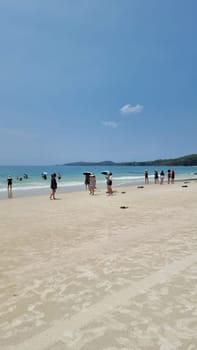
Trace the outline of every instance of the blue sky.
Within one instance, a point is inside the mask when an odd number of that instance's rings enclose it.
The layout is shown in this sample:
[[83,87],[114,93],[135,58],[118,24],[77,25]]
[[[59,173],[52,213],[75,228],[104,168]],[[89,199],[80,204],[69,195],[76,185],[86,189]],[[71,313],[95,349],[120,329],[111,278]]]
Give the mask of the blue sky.
[[0,150],[0,165],[14,164],[58,164],[74,161],[99,161],[103,160],[122,161],[132,161],[151,160],[161,158],[172,158],[192,153],[197,153],[196,145],[197,115],[197,23],[196,19],[197,7],[197,0],[45,0],[0,0]]

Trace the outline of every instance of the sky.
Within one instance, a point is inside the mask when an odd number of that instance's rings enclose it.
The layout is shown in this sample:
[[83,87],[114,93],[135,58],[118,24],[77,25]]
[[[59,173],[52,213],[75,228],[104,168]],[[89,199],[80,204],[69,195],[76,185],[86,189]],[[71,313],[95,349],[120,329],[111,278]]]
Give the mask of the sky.
[[96,161],[110,160],[115,162],[138,161],[173,158],[197,152],[197,23],[196,19],[197,7],[197,0],[16,0],[0,0],[0,165],[36,165],[59,164],[78,161]]

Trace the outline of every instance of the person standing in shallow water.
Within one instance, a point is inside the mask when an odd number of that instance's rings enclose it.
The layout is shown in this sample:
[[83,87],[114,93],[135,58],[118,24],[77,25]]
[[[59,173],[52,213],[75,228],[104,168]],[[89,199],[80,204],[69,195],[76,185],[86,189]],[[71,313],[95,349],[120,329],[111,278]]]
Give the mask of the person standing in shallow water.
[[51,175],[51,185],[50,183],[51,193],[50,197],[51,201],[53,198],[55,201],[55,198],[56,200],[55,195],[57,188],[56,174],[55,173]]

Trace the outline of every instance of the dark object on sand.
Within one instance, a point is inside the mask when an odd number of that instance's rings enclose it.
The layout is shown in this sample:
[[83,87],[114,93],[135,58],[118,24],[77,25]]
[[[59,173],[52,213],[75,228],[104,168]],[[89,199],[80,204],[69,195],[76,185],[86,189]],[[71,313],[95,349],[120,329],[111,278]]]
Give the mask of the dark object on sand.
[[123,191],[120,193],[124,194],[127,192]]
[[137,186],[137,188],[144,188],[144,186]]
[[183,188],[184,186],[184,188],[189,186],[185,185],[182,185]]
[[129,207],[127,206],[120,206],[121,209],[127,209]]

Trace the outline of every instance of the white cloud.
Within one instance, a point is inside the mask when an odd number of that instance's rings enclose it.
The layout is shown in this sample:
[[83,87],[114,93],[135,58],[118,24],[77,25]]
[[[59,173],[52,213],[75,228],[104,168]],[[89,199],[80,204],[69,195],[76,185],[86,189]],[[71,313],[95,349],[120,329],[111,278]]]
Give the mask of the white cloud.
[[117,128],[118,126],[119,125],[115,122],[111,121],[103,121],[102,124],[103,126],[111,128]]
[[123,106],[120,110],[121,114],[125,115],[130,114],[134,114],[139,113],[144,109],[143,105],[137,104],[136,106],[132,106],[129,104],[127,104]]

